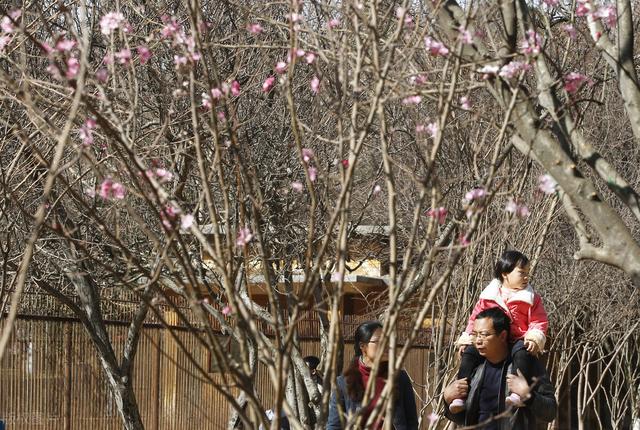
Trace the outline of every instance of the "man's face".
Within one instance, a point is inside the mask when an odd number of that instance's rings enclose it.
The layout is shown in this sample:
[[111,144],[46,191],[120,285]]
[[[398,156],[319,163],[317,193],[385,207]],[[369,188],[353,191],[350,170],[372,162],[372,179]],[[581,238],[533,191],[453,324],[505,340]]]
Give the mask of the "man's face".
[[472,335],[475,335],[475,345],[480,355],[493,362],[503,361],[504,357],[503,356],[506,349],[507,341],[507,332],[503,331],[499,334],[496,333],[493,326],[493,322],[491,318],[475,319],[474,328]]

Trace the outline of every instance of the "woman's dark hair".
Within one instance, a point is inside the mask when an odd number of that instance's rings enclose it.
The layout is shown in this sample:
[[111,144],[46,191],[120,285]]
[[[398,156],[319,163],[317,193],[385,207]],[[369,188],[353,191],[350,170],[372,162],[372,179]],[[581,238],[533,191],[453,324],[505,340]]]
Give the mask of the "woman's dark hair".
[[496,263],[494,271],[494,277],[502,282],[502,275],[506,274],[511,272],[517,267],[523,268],[529,264],[529,259],[523,254],[518,251],[512,250],[507,250],[501,255]]
[[[365,388],[363,384],[359,369],[359,361],[362,355],[361,344],[368,344],[372,337],[375,331],[382,328],[383,324],[378,321],[367,321],[359,325],[355,330],[353,339],[354,345],[354,357],[350,364],[343,373],[348,394],[353,400],[358,401],[362,399]],[[379,375],[385,370],[381,367]]]

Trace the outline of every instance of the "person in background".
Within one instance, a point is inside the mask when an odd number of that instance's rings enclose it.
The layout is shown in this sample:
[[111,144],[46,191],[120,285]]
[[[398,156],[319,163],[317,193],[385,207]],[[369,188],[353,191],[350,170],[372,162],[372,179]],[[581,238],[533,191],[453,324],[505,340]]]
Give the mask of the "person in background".
[[[340,430],[346,415],[358,413],[362,410],[363,416],[362,423],[366,423],[371,413],[375,407],[387,382],[388,359],[384,351],[377,375],[371,373],[378,349],[378,344],[381,340],[383,325],[377,321],[369,321],[359,325],[354,334],[354,357],[342,375],[338,376],[335,390],[332,393],[326,430]],[[411,381],[407,373],[403,369],[398,375],[394,385],[396,389],[395,400],[392,417],[384,417],[393,420],[393,426],[395,430],[418,430],[418,420],[414,393]],[[365,389],[370,378],[375,378],[374,392],[367,404],[362,404]],[[377,430],[383,428],[383,418],[379,418],[371,428]]]

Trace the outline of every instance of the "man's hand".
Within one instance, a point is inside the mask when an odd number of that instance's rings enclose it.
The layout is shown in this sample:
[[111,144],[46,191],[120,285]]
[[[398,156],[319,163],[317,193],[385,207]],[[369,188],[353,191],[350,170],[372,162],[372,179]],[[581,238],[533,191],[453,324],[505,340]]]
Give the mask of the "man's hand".
[[443,396],[446,403],[449,404],[455,399],[463,399],[467,397],[468,389],[468,385],[467,378],[463,378],[454,381],[444,389]]
[[518,368],[517,375],[510,374],[506,376],[507,381],[507,385],[510,392],[517,394],[521,397],[522,401],[524,401],[529,397],[531,389],[521,371]]
[[540,353],[540,349],[538,345],[534,342],[529,340],[524,340],[524,345],[527,351],[532,355],[536,356]]

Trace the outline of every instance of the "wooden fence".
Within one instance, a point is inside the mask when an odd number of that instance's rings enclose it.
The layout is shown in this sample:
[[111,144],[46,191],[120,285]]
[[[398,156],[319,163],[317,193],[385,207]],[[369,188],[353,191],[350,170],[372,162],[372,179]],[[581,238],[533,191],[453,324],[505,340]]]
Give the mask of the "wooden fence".
[[[23,316],[16,321],[8,349],[0,365],[0,419],[5,421],[8,429],[82,429],[101,430],[122,428],[114,400],[111,396],[95,351],[81,324],[69,318]],[[229,410],[225,400],[210,384],[199,377],[194,365],[188,361],[166,329],[150,324],[143,328],[133,374],[135,390],[143,421],[147,429],[226,429]],[[406,369],[417,384],[424,384],[426,375],[424,365],[429,351],[424,344],[413,349],[406,363]],[[176,330],[177,337],[193,354],[202,366],[207,368],[211,362],[208,353],[187,330]],[[258,368],[257,391],[267,405],[272,396],[272,386],[263,368]],[[302,354],[319,354],[319,342],[311,331],[301,339]],[[114,345],[122,345],[127,329],[125,324],[114,322],[107,325]],[[211,373],[213,379],[221,382],[222,374]],[[355,324],[355,320],[345,321],[345,327]],[[346,359],[350,357],[351,347],[345,349]]]

